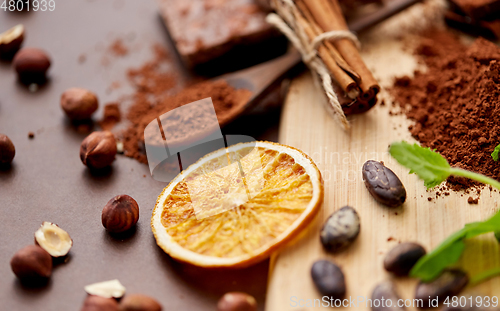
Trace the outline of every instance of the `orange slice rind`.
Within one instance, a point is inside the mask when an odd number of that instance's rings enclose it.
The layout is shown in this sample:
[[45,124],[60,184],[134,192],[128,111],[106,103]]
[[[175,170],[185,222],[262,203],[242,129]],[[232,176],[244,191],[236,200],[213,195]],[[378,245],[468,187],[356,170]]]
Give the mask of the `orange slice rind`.
[[320,172],[310,157],[299,150],[291,147],[269,142],[254,142],[238,144],[212,152],[202,158],[175,177],[158,197],[151,220],[152,229],[158,245],[174,259],[203,267],[245,267],[265,259],[299,234],[312,220],[318,211],[323,200],[323,183]]

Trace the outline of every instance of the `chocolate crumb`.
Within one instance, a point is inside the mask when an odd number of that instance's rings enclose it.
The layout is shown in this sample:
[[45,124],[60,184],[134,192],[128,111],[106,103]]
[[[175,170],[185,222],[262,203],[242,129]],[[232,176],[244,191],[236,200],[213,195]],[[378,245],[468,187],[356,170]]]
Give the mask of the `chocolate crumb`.
[[112,53],[116,56],[122,56],[120,57],[126,56],[129,52],[128,48],[126,47],[121,39],[116,39],[111,45],[109,48]]
[[35,135],[34,133],[30,131],[28,134],[28,138],[30,139],[34,139]]
[[109,103],[105,105],[104,110],[104,114],[103,119],[98,122],[98,123],[103,130],[110,130],[114,127],[116,123],[120,122],[121,118],[121,114],[120,110],[119,105],[118,103]]
[[467,202],[470,204],[478,204],[478,198],[475,198],[475,199],[471,197],[469,197]]

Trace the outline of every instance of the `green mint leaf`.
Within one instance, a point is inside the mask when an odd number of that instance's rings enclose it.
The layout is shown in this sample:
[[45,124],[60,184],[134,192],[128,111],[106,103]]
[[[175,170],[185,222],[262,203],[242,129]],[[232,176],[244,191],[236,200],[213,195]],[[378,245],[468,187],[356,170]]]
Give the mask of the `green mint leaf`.
[[465,248],[464,240],[470,238],[486,233],[498,231],[500,227],[500,210],[494,216],[487,220],[482,222],[477,222],[466,224],[463,229],[456,232],[450,236],[431,252],[421,258],[415,265],[410,272],[410,276],[418,278],[425,282],[431,281],[440,275],[443,270],[459,260]]
[[491,155],[494,160],[494,161],[498,161],[499,157],[500,149],[500,144],[496,146],[492,154]]
[[440,275],[445,268],[457,262],[460,258],[465,248],[465,245],[463,241],[465,234],[464,230],[462,229],[449,237],[434,250],[423,257],[417,262],[410,272],[410,276],[418,278],[425,282],[431,281]]
[[473,286],[478,284],[482,282],[495,276],[500,275],[500,267],[497,267],[480,273],[471,278],[469,283]]
[[412,145],[404,141],[402,142],[391,144],[389,151],[392,157],[393,157],[402,165],[410,169],[410,173],[416,173],[420,178],[424,180],[424,185],[428,188],[434,187],[440,184],[450,176],[451,172],[451,168],[447,160],[438,153],[428,148],[421,147],[417,144]]

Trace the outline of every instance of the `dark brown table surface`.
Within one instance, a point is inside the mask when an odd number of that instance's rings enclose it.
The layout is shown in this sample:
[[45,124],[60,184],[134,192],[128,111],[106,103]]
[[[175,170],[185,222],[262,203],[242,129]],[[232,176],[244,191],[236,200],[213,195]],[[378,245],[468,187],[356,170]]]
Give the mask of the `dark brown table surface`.
[[[56,0],[56,9],[52,12],[13,13],[0,11],[0,33],[20,22],[26,26],[25,46],[44,48],[53,57],[49,83],[34,93],[18,82],[9,62],[0,62],[0,132],[9,136],[16,146],[16,156],[11,168],[0,172],[0,310],[79,310],[86,295],[83,287],[91,283],[118,278],[127,289],[127,293],[143,293],[154,297],[162,303],[165,310],[215,310],[216,302],[225,292],[236,290],[248,292],[256,297],[262,310],[265,296],[268,262],[247,269],[222,272],[205,270],[176,263],[157,246],[150,228],[151,213],[157,197],[166,184],[154,181],[149,175],[148,167],[124,156],[119,156],[109,171],[99,175],[91,175],[79,160],[79,146],[85,135],[77,132],[66,119],[59,105],[60,94],[67,88],[75,86],[87,88],[98,94],[101,105],[96,117],[101,118],[103,103],[116,100],[122,95],[132,91],[125,86],[115,90],[109,87],[115,81],[126,84],[125,72],[127,68],[138,66],[150,58],[151,46],[156,41],[168,47],[165,31],[158,16],[157,6],[154,0],[120,0],[98,1]],[[11,257],[18,249],[33,243],[34,233],[43,221],[50,221],[58,224],[70,234],[74,242],[68,262],[55,266],[52,277],[45,287],[33,288],[22,285],[11,271],[9,263]],[[127,194],[136,199],[140,207],[140,217],[136,232],[127,237],[114,238],[105,231],[101,223],[101,210],[108,200],[119,194]],[[234,134],[250,134],[260,138],[275,138],[275,126],[279,117],[278,112],[259,119],[259,133],[252,133],[250,125],[256,123],[252,120],[240,120],[241,130],[230,127]],[[128,55],[120,58],[110,55],[108,48],[116,38],[122,38],[131,51]],[[35,139],[27,139],[30,131],[35,133]],[[78,62],[83,53],[86,62]]]

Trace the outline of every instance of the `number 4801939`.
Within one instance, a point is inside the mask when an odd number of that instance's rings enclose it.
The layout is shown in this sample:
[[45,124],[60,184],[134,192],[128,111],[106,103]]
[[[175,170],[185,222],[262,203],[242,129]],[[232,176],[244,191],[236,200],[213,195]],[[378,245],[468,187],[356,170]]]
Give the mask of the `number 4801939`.
[[477,296],[474,298],[471,296],[467,297],[463,296],[460,297],[455,296],[451,297],[447,297],[443,303],[445,305],[448,307],[457,308],[461,307],[462,308],[468,307],[471,308],[487,308],[492,307],[496,308],[499,304],[498,297],[494,296],[491,297],[487,296]]
[[0,10],[13,12],[14,11],[54,11],[56,5],[54,0],[4,0],[0,6]]

